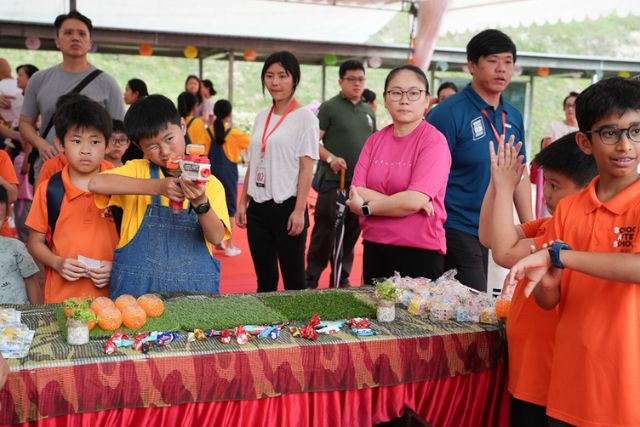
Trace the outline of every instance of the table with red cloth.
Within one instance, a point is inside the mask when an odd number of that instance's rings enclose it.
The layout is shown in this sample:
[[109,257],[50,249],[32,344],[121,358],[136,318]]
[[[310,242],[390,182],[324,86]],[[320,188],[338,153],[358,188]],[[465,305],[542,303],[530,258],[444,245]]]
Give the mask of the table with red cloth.
[[102,352],[103,339],[76,347],[67,345],[58,327],[52,306],[22,306],[22,321],[37,332],[27,359],[9,360],[11,370],[6,385],[0,392],[0,424],[59,425],[134,425],[332,426],[368,426],[399,417],[407,406],[435,426],[499,426],[508,424],[508,394],[506,390],[506,361],[504,344],[497,327],[470,323],[434,322],[413,316],[398,308],[396,322],[375,325],[383,333],[370,337],[358,337],[345,332],[320,336],[316,342],[293,337],[284,329],[279,339],[253,339],[246,345],[222,344],[215,338],[187,343],[185,334],[167,347],[153,348],[147,355],[127,348],[109,356]]

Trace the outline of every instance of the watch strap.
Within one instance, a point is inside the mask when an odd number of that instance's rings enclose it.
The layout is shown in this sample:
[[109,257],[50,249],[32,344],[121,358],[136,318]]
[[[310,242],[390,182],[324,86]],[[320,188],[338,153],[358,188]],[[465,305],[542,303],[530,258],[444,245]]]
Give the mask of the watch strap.
[[571,247],[563,241],[554,241],[549,248],[548,251],[549,252],[552,266],[556,268],[564,269],[564,266],[560,258],[560,252],[563,250],[571,250]]

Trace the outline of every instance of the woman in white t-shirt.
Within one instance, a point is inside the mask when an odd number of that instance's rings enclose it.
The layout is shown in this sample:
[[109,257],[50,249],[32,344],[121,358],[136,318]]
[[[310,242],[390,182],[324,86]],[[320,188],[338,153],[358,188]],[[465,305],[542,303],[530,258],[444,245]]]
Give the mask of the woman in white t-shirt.
[[571,92],[568,96],[563,99],[563,110],[566,118],[562,121],[555,121],[550,123],[543,142],[543,148],[550,144],[561,137],[573,132],[578,131],[578,126],[575,109],[575,103],[576,99],[579,94],[576,92]]
[[[575,110],[575,103],[576,99],[579,94],[573,91],[563,99],[563,107],[565,118],[563,121],[555,121],[550,123],[545,136],[542,141],[542,148],[544,148],[560,138],[568,134],[579,130]],[[532,162],[531,167],[530,179],[532,183],[536,185],[536,199],[535,208],[536,218],[547,217],[551,215],[548,210],[544,201],[543,192],[543,171]]]
[[319,125],[317,117],[307,109],[300,107],[293,96],[300,79],[300,67],[297,58],[289,52],[281,51],[270,55],[265,62],[261,74],[262,86],[269,91],[274,103],[269,109],[257,113],[249,146],[249,164],[236,217],[238,227],[247,228],[248,240],[258,282],[257,292],[276,291],[279,277],[278,264],[282,273],[284,286],[286,290],[305,289],[305,251],[307,230],[309,222],[306,202],[311,183],[313,166],[319,158]]

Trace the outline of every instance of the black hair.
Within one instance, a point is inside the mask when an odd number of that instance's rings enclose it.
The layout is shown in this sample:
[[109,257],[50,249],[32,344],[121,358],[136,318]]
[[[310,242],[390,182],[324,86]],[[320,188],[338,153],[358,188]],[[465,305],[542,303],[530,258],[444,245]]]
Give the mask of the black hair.
[[364,99],[366,103],[371,103],[375,101],[377,97],[375,92],[367,88],[366,87],[363,91],[362,96]]
[[191,92],[185,91],[180,94],[177,99],[177,107],[180,117],[185,118],[191,114],[194,108],[197,104],[197,99],[195,95]]
[[74,19],[78,20],[82,22],[87,26],[90,37],[93,31],[92,21],[87,17],[79,12],[74,10],[66,14],[61,14],[57,16],[54,22],[54,26],[56,30],[56,36],[59,36],[59,32],[61,27],[65,21],[70,19]]
[[16,67],[16,73],[19,73],[19,70],[23,68],[26,75],[30,78],[39,70],[35,65],[29,64],[22,64]]
[[339,70],[339,78],[342,79],[344,78],[348,70],[360,70],[364,72],[365,72],[365,69],[363,63],[359,61],[355,60],[346,60],[340,65]]
[[640,110],[640,81],[631,80],[619,77],[612,77],[614,78],[605,79],[593,84],[579,94],[576,100],[576,115],[580,131],[584,132],[591,130],[593,125],[600,120],[614,114],[621,115],[628,111],[635,110]]
[[205,79],[201,81],[201,85],[205,87],[209,90],[210,96],[214,96],[218,93],[217,92],[214,87],[212,81],[208,79]]
[[[7,190],[4,186],[0,185],[0,204],[4,204],[5,206],[5,211],[6,209],[5,215],[8,215],[9,211],[8,194]],[[0,226],[4,225],[0,223]]]
[[127,85],[133,93],[138,93],[138,97],[141,98],[145,97],[149,95],[146,83],[143,80],[136,78],[135,78],[128,80]]
[[448,81],[444,82],[439,86],[439,87],[437,91],[437,95],[439,98],[441,91],[448,89],[453,89],[456,93],[458,92],[458,88],[455,84],[455,83]]
[[127,134],[126,133],[124,124],[122,120],[113,119],[112,122],[112,133],[119,132]]
[[[197,80],[199,85],[200,86],[201,82],[200,78],[198,76],[194,75],[190,75],[186,78],[185,83],[185,91],[189,91],[187,89],[187,84],[189,80],[193,79]],[[196,96],[197,104],[201,103],[202,101],[202,97],[200,93],[200,87],[198,89],[194,95]]]
[[576,136],[577,132],[573,132],[560,138],[543,149],[535,156],[534,161],[541,168],[559,173],[563,175],[575,183],[578,188],[583,188],[589,184],[598,173],[597,167],[593,157],[582,152],[576,142]]
[[140,139],[155,137],[162,131],[172,124],[180,126],[180,117],[176,108],[170,99],[162,95],[154,94],[139,100],[132,104],[125,114],[124,122],[126,133],[132,143],[139,145]]
[[107,145],[112,132],[112,120],[106,109],[100,104],[84,95],[72,93],[61,96],[56,103],[56,109],[53,120],[56,135],[63,146],[64,144],[64,139],[67,133],[71,128],[88,129],[94,129],[100,132],[104,137]]
[[225,141],[225,136],[224,119],[230,115],[232,111],[232,104],[228,100],[224,99],[219,99],[214,105],[213,114],[214,112],[215,119],[213,123],[213,128],[216,142],[220,145],[223,145]]
[[496,29],[487,29],[475,35],[468,43],[466,47],[467,60],[477,63],[480,57],[503,53],[507,52],[512,54],[514,63],[516,62],[517,53],[515,45],[511,38],[504,33]]
[[387,91],[388,85],[394,76],[399,72],[405,70],[410,71],[417,75],[420,80],[424,83],[427,96],[429,93],[429,86],[427,78],[424,72],[418,67],[414,65],[409,64],[405,64],[395,68],[390,71],[385,80],[384,87],[384,95]]
[[563,109],[566,107],[566,103],[568,99],[573,97],[574,98],[578,98],[576,97],[580,94],[578,92],[572,91],[563,99],[563,105],[562,103]]
[[262,90],[264,95],[265,86],[264,81],[266,72],[271,65],[278,63],[285,69],[286,74],[291,76],[293,81],[292,92],[292,96],[294,94],[301,77],[300,66],[299,62],[295,55],[287,51],[280,51],[272,54],[266,59],[262,69],[261,76]]

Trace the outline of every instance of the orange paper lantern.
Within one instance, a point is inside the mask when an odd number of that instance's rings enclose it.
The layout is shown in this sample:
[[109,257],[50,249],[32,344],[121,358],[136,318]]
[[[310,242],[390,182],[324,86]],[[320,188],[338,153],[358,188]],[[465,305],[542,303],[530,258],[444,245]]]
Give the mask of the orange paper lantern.
[[407,64],[415,65],[416,63],[416,59],[415,55],[413,55],[407,60]]
[[187,45],[184,49],[183,53],[186,58],[193,59],[197,57],[198,55],[198,50],[195,46],[191,45]]
[[550,69],[547,67],[539,67],[537,71],[538,76],[542,77],[546,77],[549,76],[550,72]]
[[256,60],[257,56],[257,54],[255,50],[250,48],[248,49],[246,49],[243,54],[243,58],[247,61],[251,62]]
[[141,44],[139,47],[139,54],[142,56],[151,56],[153,52],[153,49],[151,45],[149,44]]

